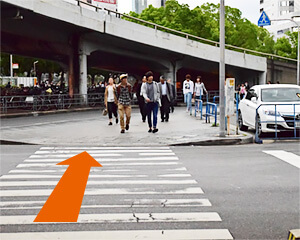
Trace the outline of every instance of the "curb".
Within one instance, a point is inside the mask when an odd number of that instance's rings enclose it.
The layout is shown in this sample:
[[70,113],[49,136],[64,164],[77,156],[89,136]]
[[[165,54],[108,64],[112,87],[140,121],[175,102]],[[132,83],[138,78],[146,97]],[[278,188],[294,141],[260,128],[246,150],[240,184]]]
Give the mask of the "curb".
[[170,146],[211,146],[216,146],[233,145],[237,145],[253,143],[253,136],[249,135],[246,135],[248,136],[243,138],[239,138],[223,139],[225,138],[220,139],[206,140],[196,141],[179,143],[167,144]]
[[300,238],[300,229],[294,229],[289,231],[288,240],[299,240]]
[[0,145],[39,145],[37,144],[32,143],[20,142],[14,141],[4,140],[0,140]]

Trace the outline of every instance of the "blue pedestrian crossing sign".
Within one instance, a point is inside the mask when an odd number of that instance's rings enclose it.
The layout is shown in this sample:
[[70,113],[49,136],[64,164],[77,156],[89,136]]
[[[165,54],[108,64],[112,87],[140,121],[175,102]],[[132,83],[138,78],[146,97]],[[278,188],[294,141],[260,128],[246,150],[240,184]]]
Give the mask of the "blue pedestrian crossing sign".
[[263,11],[258,21],[258,26],[266,26],[271,25],[271,22],[269,18],[265,12]]

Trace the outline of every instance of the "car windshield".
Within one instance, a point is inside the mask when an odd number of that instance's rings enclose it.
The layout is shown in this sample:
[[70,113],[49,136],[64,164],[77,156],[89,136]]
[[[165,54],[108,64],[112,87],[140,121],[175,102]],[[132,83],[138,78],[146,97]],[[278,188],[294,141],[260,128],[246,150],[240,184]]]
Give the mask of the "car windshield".
[[295,102],[300,101],[300,89],[298,88],[274,88],[272,89],[262,89],[262,94],[261,98],[262,102]]

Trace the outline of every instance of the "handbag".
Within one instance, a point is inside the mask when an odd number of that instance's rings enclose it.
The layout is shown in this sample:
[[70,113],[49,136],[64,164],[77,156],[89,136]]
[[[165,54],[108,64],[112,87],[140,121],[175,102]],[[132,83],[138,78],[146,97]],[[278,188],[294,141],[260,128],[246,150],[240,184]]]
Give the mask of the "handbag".
[[106,108],[105,109],[104,108],[102,112],[103,116],[106,116],[108,112]]

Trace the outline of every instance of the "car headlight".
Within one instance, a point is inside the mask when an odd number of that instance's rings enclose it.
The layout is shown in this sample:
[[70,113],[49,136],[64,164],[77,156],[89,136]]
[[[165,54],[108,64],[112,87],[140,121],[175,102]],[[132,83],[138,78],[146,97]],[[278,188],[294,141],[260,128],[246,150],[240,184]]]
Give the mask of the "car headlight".
[[281,113],[277,111],[276,113],[274,110],[264,110],[264,112],[263,110],[264,114],[272,116],[276,116],[274,115],[278,116],[281,116]]

